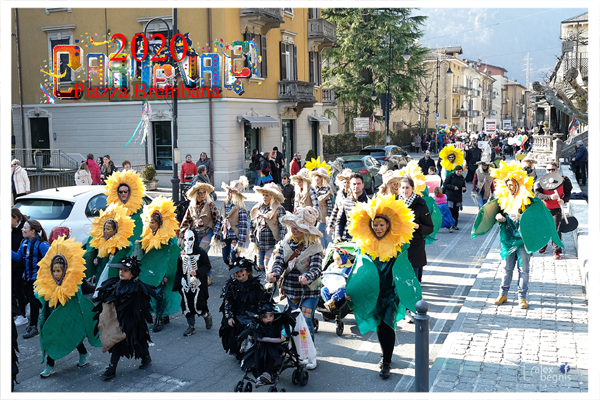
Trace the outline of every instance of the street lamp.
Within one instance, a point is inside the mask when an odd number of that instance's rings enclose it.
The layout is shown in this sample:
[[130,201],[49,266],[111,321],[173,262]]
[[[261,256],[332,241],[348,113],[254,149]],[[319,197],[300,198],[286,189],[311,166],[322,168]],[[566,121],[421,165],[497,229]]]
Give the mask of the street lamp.
[[377,95],[374,89],[373,90],[373,91],[371,95],[371,100],[375,101],[377,99]]
[[[436,115],[439,113],[438,108],[439,100],[438,95],[439,97],[439,88],[440,68],[441,62],[438,55],[436,62],[436,94],[435,111]],[[448,69],[445,74],[449,77],[452,76],[453,73],[450,66],[450,62],[448,60]],[[437,146],[438,141],[436,139],[435,142],[436,151],[438,151]]]

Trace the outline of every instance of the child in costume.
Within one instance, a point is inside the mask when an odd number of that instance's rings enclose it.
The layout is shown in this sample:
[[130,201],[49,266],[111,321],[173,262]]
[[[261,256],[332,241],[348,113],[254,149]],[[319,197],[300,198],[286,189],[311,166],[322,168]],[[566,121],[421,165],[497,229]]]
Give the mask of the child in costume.
[[379,188],[377,195],[380,196],[384,196],[392,194],[398,197],[399,189],[399,183],[401,176],[399,173],[399,170],[389,170],[387,166],[380,167],[379,174],[383,174],[382,180],[382,184]]
[[189,327],[183,333],[184,336],[189,336],[195,333],[195,317],[200,316],[204,318],[206,329],[212,329],[212,315],[210,314],[207,302],[209,295],[207,277],[212,267],[207,252],[201,248],[198,242],[195,238],[193,230],[187,230],[182,245],[183,249],[177,262],[177,272],[173,289],[179,291],[181,298],[181,309],[186,318]]
[[447,205],[446,195],[443,194],[442,188],[438,186],[434,190],[434,198],[439,208],[442,215],[442,223],[441,228],[447,228],[448,232],[452,234],[452,228],[455,224],[455,221],[451,214],[451,213]]
[[245,354],[242,360],[241,368],[246,371],[250,370],[257,379],[256,388],[272,382],[272,378],[277,372],[276,364],[281,362],[282,355],[286,350],[283,344],[291,335],[294,320],[289,314],[282,312],[278,306],[271,303],[264,303],[259,309],[249,326],[240,336],[247,336],[242,349]]
[[61,236],[53,242],[44,259],[39,264],[39,268],[35,290],[42,304],[42,311],[39,319],[40,331],[40,341],[42,352],[42,363],[46,355],[46,366],[40,375],[43,379],[55,374],[55,361],[67,355],[76,348],[80,354],[77,366],[82,367],[88,363],[89,354],[83,342],[86,336],[92,346],[100,346],[100,342],[95,336],[93,330],[93,303],[82,295],[80,287],[85,275],[85,270],[82,245],[73,238],[66,240]]
[[247,198],[242,194],[242,189],[247,189],[249,185],[247,177],[241,176],[237,181],[232,181],[229,186],[223,181],[222,188],[227,192],[227,201],[223,202],[215,227],[215,234],[212,239],[211,250],[216,253],[222,253],[224,263],[231,266],[237,258],[238,248],[242,247],[246,241],[248,229],[248,214],[243,200]]
[[458,148],[453,145],[447,145],[440,151],[439,156],[440,164],[442,168],[440,174],[442,182],[445,182],[447,176],[455,170],[456,166],[460,165],[464,169],[462,170],[466,169],[466,165],[464,161],[464,155],[462,151]]
[[345,296],[345,287],[346,279],[352,267],[352,263],[348,259],[348,252],[337,247],[336,247],[332,257],[334,261],[323,274],[323,278],[322,279],[324,286],[321,290],[321,297],[323,298],[325,307],[330,310],[333,310],[337,308],[339,303]]
[[350,190],[350,178],[353,173],[351,169],[347,168],[335,177],[335,185],[337,186],[338,190],[335,197],[334,206],[332,213],[327,222],[327,234],[331,237],[333,241],[336,241],[338,237],[337,231],[338,233],[339,219],[342,212],[343,214],[343,207],[344,201]]
[[318,229],[323,235],[322,244],[325,249],[332,241],[326,230],[326,224],[327,220],[332,214],[334,203],[334,195],[329,184],[330,182],[329,172],[326,167],[322,166],[310,171],[309,175],[313,179],[312,184],[317,193],[318,201],[318,207],[319,215],[317,225]]
[[472,229],[471,237],[474,238],[488,232],[496,222],[500,227],[501,258],[505,261],[504,266],[505,274],[502,281],[499,295],[494,304],[499,305],[508,302],[508,293],[514,269],[518,265],[518,296],[521,309],[528,309],[527,297],[529,277],[529,262],[531,255],[542,248],[551,239],[562,247],[552,216],[542,201],[532,193],[533,177],[527,176],[527,172],[522,170],[518,162],[514,161],[508,164],[500,160],[498,169],[492,171],[491,175],[495,178],[495,194],[499,197],[488,202],[480,209]]
[[350,213],[351,221],[349,232],[357,243],[358,250],[355,262],[346,284],[346,298],[349,302],[349,307],[353,310],[359,330],[363,335],[369,331],[376,331],[383,354],[379,376],[384,379],[390,378],[391,364],[395,339],[396,323],[403,318],[406,308],[414,312],[416,303],[421,297],[421,287],[407,256],[407,250],[416,225],[413,221],[414,213],[405,204],[403,200],[395,200],[393,194],[376,198],[365,203],[357,203]]
[[93,317],[96,322],[95,333],[99,333],[102,344],[103,352],[107,351],[111,354],[110,363],[106,370],[100,377],[105,380],[113,379],[116,375],[116,368],[121,357],[134,358],[141,358],[140,369],[147,369],[152,361],[148,350],[151,340],[147,324],[152,322],[150,299],[154,294],[154,288],[138,279],[141,269],[141,262],[135,257],[126,257],[118,264],[112,264],[108,266],[119,269],[119,276],[107,279],[98,289],[97,304],[93,309],[97,314]]
[[230,276],[222,290],[221,297],[223,300],[219,310],[223,315],[219,335],[221,339],[224,350],[230,354],[235,355],[238,360],[241,360],[240,347],[241,341],[238,336],[246,326],[249,321],[244,319],[247,312],[256,313],[260,305],[269,299],[259,279],[253,276],[253,268],[256,265],[249,260],[242,258],[235,262],[229,272]]

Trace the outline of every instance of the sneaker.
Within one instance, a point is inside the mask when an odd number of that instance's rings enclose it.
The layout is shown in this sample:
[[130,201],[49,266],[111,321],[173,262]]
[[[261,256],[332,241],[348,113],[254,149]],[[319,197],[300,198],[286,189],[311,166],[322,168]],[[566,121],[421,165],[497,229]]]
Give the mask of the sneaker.
[[163,328],[163,322],[162,318],[156,317],[155,323],[153,328],[153,332],[160,332]]
[[324,304],[327,309],[331,311],[334,310],[335,310],[336,306],[335,305],[335,300],[333,299],[328,300],[330,301],[325,302],[325,304]]
[[29,326],[26,330],[25,334],[23,336],[24,339],[26,339],[34,337],[39,336],[39,332],[37,326]]
[[78,367],[82,367],[86,365],[90,356],[90,355],[89,351],[88,353],[79,355],[79,361],[77,364]]
[[151,364],[152,360],[150,356],[148,355],[142,358],[142,362],[139,368],[143,370],[148,368]]
[[494,303],[496,305],[500,305],[506,302],[507,302],[507,296],[498,296],[498,297]]
[[109,364],[104,373],[99,376],[104,380],[109,380],[115,377],[116,375],[116,366],[112,365],[114,364]]
[[379,376],[383,379],[387,379],[390,377],[391,373],[391,363],[389,362],[382,362],[381,364]]
[[448,233],[452,233],[452,227],[448,227],[448,229],[447,227]]
[[306,367],[307,370],[314,370],[317,366],[317,359],[315,358],[313,359],[309,359],[307,364]]
[[252,348],[254,344],[252,340],[246,339],[242,342],[242,344],[240,348],[240,353],[245,353],[250,349]]
[[213,325],[212,316],[210,313],[204,317],[206,329],[209,330],[211,329]]
[[261,387],[263,385],[270,384],[272,383],[272,379],[271,375],[267,372],[264,372],[259,378],[259,382],[261,383]]
[[45,369],[40,373],[40,377],[42,378],[46,378],[54,374],[55,372],[54,368],[49,366],[50,365],[46,365]]
[[522,309],[526,309],[528,308],[528,304],[526,298],[521,298],[520,301],[520,308]]
[[547,243],[544,247],[539,250],[539,253],[543,254],[543,252],[544,254],[546,250],[548,246],[548,245]]
[[190,336],[195,333],[195,326],[191,325],[190,324],[186,330],[183,334],[185,336]]
[[456,226],[454,226],[453,229],[454,230],[458,231],[460,229]]
[[15,320],[15,324],[16,326],[20,326],[24,325],[28,323],[28,318],[20,315],[18,316],[17,316]]
[[557,260],[561,259],[561,254],[559,253],[554,253],[554,259]]
[[405,320],[408,320],[408,323],[414,323],[414,317],[411,311],[410,310],[406,310]]

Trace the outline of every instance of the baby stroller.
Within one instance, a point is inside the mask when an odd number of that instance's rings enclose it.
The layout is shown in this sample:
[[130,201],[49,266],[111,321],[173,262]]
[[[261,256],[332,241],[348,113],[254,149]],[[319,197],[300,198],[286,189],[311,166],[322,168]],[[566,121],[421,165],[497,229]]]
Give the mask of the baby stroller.
[[[270,386],[267,392],[286,392],[285,388],[277,389],[277,385],[282,372],[287,369],[293,369],[292,376],[292,384],[304,386],[308,383],[309,374],[305,364],[296,350],[292,337],[298,334],[294,329],[296,318],[301,311],[275,305],[271,303],[261,305],[260,314],[268,312],[276,315],[271,328],[278,332],[285,330],[286,339],[281,343],[269,342],[267,337],[261,337],[261,330],[264,334],[264,325],[259,324],[259,315],[248,313],[248,327],[240,333],[240,338],[253,334],[254,345],[247,350],[242,361],[242,368],[246,371],[241,380],[237,382],[234,388],[234,392],[253,392],[253,386]],[[276,360],[273,368],[274,372],[269,382],[263,383],[258,376],[257,370],[259,358],[274,356]]]
[[[332,311],[325,306],[325,300],[320,296],[315,310],[320,312],[324,321],[329,321],[334,320],[336,324],[336,333],[339,337],[343,334],[344,326],[343,318],[351,312],[345,298],[338,302],[336,302],[336,308]],[[334,246],[326,248],[322,266],[323,272],[323,277],[332,278],[340,287],[345,284],[347,278],[342,274],[340,275],[334,272],[328,271],[329,267],[333,262],[333,253],[335,250]],[[350,261],[353,261],[355,257],[355,243],[338,243],[335,247],[348,251]],[[315,315],[313,321],[314,331],[317,332],[318,328],[318,320]]]

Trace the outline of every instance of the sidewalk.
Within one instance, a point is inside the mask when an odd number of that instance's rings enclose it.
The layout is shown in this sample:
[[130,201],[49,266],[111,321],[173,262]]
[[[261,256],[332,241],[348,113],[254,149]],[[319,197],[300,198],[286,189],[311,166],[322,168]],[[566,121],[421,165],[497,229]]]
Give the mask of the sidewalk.
[[474,284],[439,354],[430,371],[430,392],[588,392],[588,304],[585,298],[581,271],[575,253],[572,235],[563,235],[564,253],[562,260],[554,260],[551,249],[544,254],[535,253],[531,259],[529,290],[527,298],[530,307],[525,310],[519,308],[517,296],[517,274],[516,267],[507,302],[499,307],[493,304],[498,295],[503,273],[503,264],[499,251],[500,244],[497,238],[481,268]]

